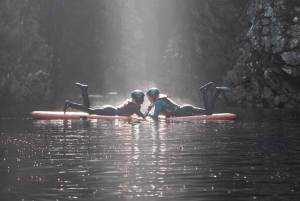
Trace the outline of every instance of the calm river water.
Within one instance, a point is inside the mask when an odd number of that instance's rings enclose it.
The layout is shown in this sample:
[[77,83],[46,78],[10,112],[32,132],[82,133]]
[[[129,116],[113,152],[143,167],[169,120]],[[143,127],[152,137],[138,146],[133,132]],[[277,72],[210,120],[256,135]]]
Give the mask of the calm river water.
[[0,119],[0,201],[29,201],[98,200],[200,200],[207,201],[230,200],[298,200],[300,196],[300,111],[296,110],[256,109],[248,110],[239,109],[232,112],[239,114],[240,118],[235,121],[162,122],[156,125],[151,120],[128,122],[124,121],[70,120],[32,120],[28,118],[13,118],[5,117]]

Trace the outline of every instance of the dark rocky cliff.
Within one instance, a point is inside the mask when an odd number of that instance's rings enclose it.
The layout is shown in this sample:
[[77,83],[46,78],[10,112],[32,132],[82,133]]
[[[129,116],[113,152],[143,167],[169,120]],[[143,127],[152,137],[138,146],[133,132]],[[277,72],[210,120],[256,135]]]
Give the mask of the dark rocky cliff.
[[300,1],[294,0],[257,0],[255,1],[250,1],[245,12],[242,16],[243,20],[241,24],[242,28],[241,32],[236,38],[234,46],[234,51],[231,58],[233,62],[233,68],[227,72],[223,79],[224,84],[233,88],[232,93],[227,94],[227,101],[235,105],[247,106],[284,107],[299,107],[300,99],[300,56],[299,52],[300,42]]
[[0,4],[0,111],[22,111],[56,109],[54,102],[61,106],[63,100],[79,92],[73,84],[77,81],[89,84],[91,93],[105,94],[110,91],[117,91],[128,96],[133,89],[138,88],[145,90],[154,85],[173,97],[190,98],[191,103],[200,102],[199,86],[211,80],[217,85],[225,85],[231,87],[232,91],[223,95],[219,104],[250,107],[298,107],[300,103],[299,81],[300,69],[299,64],[300,60],[299,51],[300,2],[296,0],[188,0],[184,1],[178,0],[128,0],[124,1],[110,0],[92,0],[88,1],[74,0],[2,0]]
[[44,38],[40,31],[41,29],[37,17],[40,9],[39,4],[35,1],[27,1],[10,0],[8,1],[0,1],[0,83],[0,104],[1,112],[11,109],[15,111],[19,110],[33,103],[38,104],[42,104],[47,108],[53,96],[53,76],[52,71],[53,49],[46,43]]

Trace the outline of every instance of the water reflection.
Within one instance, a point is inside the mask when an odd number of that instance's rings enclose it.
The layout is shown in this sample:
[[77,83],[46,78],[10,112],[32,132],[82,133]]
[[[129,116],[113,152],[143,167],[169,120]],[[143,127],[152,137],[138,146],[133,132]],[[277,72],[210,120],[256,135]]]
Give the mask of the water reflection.
[[241,117],[238,121],[177,122],[159,122],[157,125],[150,121],[129,122],[116,120],[112,121],[82,120],[42,120],[34,121],[26,119],[8,120],[0,120],[1,131],[0,140],[1,146],[0,157],[0,196],[1,200],[125,200],[129,199],[138,200],[156,200],[162,197],[167,200],[296,200],[299,194],[299,150],[298,119],[299,111],[240,111]]

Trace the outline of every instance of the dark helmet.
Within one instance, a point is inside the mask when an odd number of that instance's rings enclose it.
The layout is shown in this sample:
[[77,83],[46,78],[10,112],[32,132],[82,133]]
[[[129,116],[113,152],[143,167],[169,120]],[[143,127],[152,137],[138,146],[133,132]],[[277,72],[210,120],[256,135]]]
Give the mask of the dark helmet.
[[139,90],[134,90],[131,95],[131,96],[138,104],[142,104],[144,102],[144,98],[145,94],[144,95],[143,91]]
[[156,88],[151,88],[149,91],[148,89],[147,96],[152,96],[150,97],[156,98],[153,96],[158,96],[160,93],[158,89]]

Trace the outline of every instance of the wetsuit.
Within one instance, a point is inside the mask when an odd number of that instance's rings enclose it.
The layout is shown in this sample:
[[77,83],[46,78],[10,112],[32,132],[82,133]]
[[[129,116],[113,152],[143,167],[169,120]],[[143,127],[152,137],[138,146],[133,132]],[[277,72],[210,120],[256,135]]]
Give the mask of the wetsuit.
[[99,115],[116,116],[114,115],[125,116],[130,116],[134,114],[136,114],[141,117],[144,118],[145,118],[146,114],[144,114],[140,111],[141,105],[135,104],[137,103],[130,102],[126,105],[123,107],[116,108],[116,107],[110,105],[106,105],[98,107],[90,107],[90,102],[88,97],[88,93],[86,91],[81,95],[83,95],[83,99],[84,105],[70,102],[68,103],[68,107],[91,114]]
[[218,96],[220,92],[216,92],[213,96],[210,102],[208,99],[207,92],[205,91],[206,92],[202,92],[204,103],[205,109],[201,108],[198,108],[191,105],[186,104],[181,106],[178,105],[170,99],[166,97],[160,98],[158,98],[155,102],[155,109],[153,114],[148,115],[154,119],[157,119],[160,114],[169,117],[173,116],[177,117],[186,116],[193,116],[197,114],[207,115],[211,115],[213,112],[215,103]]
[[144,118],[144,116],[140,109],[141,106],[136,104],[132,102],[130,102],[125,106],[121,108],[117,108],[113,106],[109,105],[107,105],[99,107],[87,107],[81,104],[73,103],[69,102],[68,105],[71,108],[91,114],[100,115],[115,116],[113,115],[126,116],[130,116],[134,114],[136,114],[139,116]]
[[160,114],[165,116],[168,117],[173,116],[177,117],[184,116],[192,116],[196,114],[205,114],[205,109],[195,107],[191,105],[186,104],[181,106],[175,104],[168,98],[160,98],[155,101],[155,109],[153,114],[149,115],[151,117],[155,119],[157,119]]

